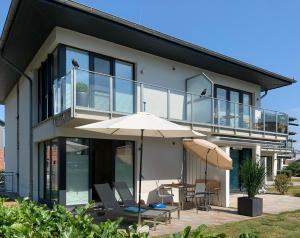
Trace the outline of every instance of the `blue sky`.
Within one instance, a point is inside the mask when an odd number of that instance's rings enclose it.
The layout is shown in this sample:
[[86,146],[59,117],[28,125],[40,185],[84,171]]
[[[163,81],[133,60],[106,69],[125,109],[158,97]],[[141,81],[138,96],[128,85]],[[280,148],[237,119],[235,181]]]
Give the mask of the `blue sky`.
[[[293,77],[300,82],[300,23],[300,0],[283,1],[279,0],[254,0],[250,1],[230,0],[211,0],[207,1],[191,0],[187,1],[161,0],[144,1],[140,0],[103,0],[99,1],[89,0],[80,0],[81,3],[159,31],[221,53],[286,76]],[[286,112],[290,115],[300,118],[300,83],[297,83],[291,86],[278,89],[269,92],[262,102],[264,108]],[[0,7],[0,29],[3,27],[10,1],[6,0],[1,0]],[[0,118],[3,118],[3,106],[0,110]],[[300,129],[295,129],[300,134]],[[300,135],[296,137],[300,141]],[[300,149],[300,143],[298,143],[298,149]]]

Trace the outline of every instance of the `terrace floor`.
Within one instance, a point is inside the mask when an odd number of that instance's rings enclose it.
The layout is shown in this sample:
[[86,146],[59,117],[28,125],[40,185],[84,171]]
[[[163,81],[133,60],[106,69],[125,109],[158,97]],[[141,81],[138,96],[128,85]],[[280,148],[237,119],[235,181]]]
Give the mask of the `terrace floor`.
[[[162,224],[157,226],[157,231],[151,231],[151,236],[157,236],[179,232],[183,230],[187,226],[191,226],[193,229],[202,224],[205,224],[209,226],[215,225],[219,225],[232,222],[236,222],[244,220],[252,219],[254,218],[238,215],[236,209],[237,205],[237,196],[245,196],[241,194],[231,194],[230,200],[231,208],[213,207],[211,211],[208,212],[199,210],[197,214],[195,209],[181,211],[181,216],[179,220],[177,219],[177,215],[178,214],[174,213],[172,223],[167,225]],[[263,194],[258,196],[263,198],[264,209],[264,213],[272,214],[276,214],[281,212],[299,210],[300,208],[300,198],[284,195]]]

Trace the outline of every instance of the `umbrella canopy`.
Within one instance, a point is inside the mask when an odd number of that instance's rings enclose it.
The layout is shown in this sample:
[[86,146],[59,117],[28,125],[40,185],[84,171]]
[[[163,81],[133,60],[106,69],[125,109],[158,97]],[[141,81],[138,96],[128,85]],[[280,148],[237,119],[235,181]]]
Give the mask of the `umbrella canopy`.
[[149,113],[143,112],[139,112],[139,113],[112,119],[100,122],[93,123],[77,127],[76,128],[85,130],[107,134],[115,135],[128,136],[141,136],[142,130],[144,130],[144,137],[151,137],[174,138],[195,137],[206,136],[202,134],[194,131],[193,131],[186,127],[179,125],[158,117]]
[[193,139],[191,140],[184,140],[183,142],[185,149],[193,154],[197,157],[205,161],[206,161],[207,158],[207,163],[213,166],[221,169],[228,170],[232,169],[232,160],[229,155],[226,154],[221,148],[214,144],[208,141],[201,139]]
[[204,135],[193,131],[185,127],[176,124],[148,113],[144,112],[138,113],[113,119],[108,120],[100,122],[92,123],[87,125],[76,127],[79,129],[108,134],[112,135],[133,136],[140,136],[141,140],[140,154],[139,173],[139,212],[138,221],[140,224],[141,220],[140,210],[141,204],[141,181],[142,177],[143,145],[143,138],[146,137],[176,138],[193,137],[206,136]]

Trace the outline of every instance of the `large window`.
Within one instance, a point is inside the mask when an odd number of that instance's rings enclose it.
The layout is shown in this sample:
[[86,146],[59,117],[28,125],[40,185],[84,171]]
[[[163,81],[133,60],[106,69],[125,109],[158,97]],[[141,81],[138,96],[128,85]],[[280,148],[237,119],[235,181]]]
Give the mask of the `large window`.
[[73,138],[75,139],[68,138],[66,141],[66,205],[72,205],[85,204],[89,202],[89,139],[81,139]]

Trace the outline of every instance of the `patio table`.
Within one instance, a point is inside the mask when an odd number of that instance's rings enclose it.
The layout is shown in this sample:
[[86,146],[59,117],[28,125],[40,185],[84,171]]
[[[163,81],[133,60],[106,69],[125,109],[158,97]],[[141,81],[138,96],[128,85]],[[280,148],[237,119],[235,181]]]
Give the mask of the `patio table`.
[[177,188],[179,191],[179,209],[182,210],[183,210],[183,205],[185,200],[184,191],[188,188],[194,188],[195,186],[194,184],[182,183],[172,183],[170,184],[163,184],[160,186],[167,188]]

